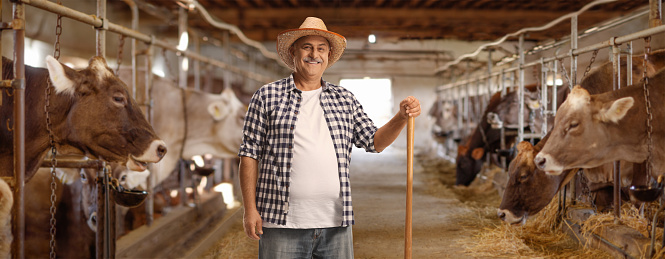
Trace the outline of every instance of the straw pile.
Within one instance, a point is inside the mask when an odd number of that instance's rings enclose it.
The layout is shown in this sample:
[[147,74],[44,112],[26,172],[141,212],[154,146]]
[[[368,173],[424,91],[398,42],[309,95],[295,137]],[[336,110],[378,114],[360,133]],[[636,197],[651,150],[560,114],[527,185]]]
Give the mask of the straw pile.
[[[591,232],[602,236],[602,229],[609,226],[613,226],[618,224],[627,226],[638,231],[640,233],[647,238],[651,238],[651,231],[648,226],[651,224],[652,218],[658,206],[656,203],[648,204],[645,214],[645,216],[640,216],[639,209],[635,207],[632,203],[624,203],[621,209],[621,216],[618,223],[614,223],[616,218],[612,212],[597,214],[593,215],[583,222],[581,230],[584,235],[589,235]],[[665,258],[665,250],[660,247],[664,228],[656,226],[656,240],[655,244],[656,248],[656,256],[653,258]],[[647,252],[647,246],[642,250]]]
[[[597,258],[606,258],[611,256],[601,250],[581,248],[576,241],[560,231],[560,227],[556,222],[556,216],[558,200],[555,198],[543,211],[528,220],[524,226],[512,226],[496,220],[496,208],[486,208],[479,215],[481,219],[473,219],[468,223],[485,225],[474,236],[471,240],[462,240],[459,244],[465,247],[465,252],[474,257],[533,257],[556,258],[586,257]],[[494,221],[489,221],[487,216],[481,214],[493,214]]]
[[242,221],[233,224],[231,228],[227,232],[219,243],[217,244],[201,258],[213,258],[217,259],[226,258],[256,258],[258,250],[258,242],[247,237],[244,232],[242,225]]

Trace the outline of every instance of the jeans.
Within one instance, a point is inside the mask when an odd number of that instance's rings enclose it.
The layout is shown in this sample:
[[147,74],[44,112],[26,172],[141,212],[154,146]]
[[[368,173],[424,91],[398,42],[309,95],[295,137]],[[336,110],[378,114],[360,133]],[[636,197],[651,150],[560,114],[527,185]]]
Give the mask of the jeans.
[[353,243],[352,226],[344,227],[309,229],[268,228],[263,228],[263,233],[259,242],[259,259],[271,259],[316,258],[327,258],[336,259],[353,258]]

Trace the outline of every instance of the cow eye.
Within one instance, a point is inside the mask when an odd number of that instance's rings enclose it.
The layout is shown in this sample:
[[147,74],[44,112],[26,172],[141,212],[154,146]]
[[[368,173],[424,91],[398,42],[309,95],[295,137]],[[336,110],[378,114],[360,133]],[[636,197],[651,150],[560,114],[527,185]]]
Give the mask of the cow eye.
[[113,97],[113,101],[118,104],[124,106],[126,104],[126,100],[124,96],[122,95],[116,95],[114,96]]
[[122,175],[120,179],[120,181],[124,182],[125,180],[126,182],[126,178],[127,176],[126,175]]
[[569,130],[576,128],[579,124],[579,122],[577,121],[572,121],[569,126]]
[[86,183],[87,181],[87,177],[85,173],[83,172],[80,173],[81,182]]
[[527,174],[521,174],[519,178],[519,181],[522,182],[526,181],[528,179],[529,175]]

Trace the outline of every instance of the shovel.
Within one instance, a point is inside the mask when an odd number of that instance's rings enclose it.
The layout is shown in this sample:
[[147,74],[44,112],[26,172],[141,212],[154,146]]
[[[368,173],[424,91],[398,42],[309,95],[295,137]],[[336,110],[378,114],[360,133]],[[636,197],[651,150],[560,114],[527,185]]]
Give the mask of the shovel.
[[412,208],[413,176],[413,160],[414,138],[414,124],[415,118],[409,116],[407,126],[407,184],[406,207],[406,212],[405,235],[405,248],[404,259],[412,259]]

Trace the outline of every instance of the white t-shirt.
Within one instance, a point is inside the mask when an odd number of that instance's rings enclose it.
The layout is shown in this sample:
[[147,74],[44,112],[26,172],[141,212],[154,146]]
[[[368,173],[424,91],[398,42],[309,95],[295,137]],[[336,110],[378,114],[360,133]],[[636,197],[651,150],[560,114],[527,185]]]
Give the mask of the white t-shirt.
[[342,222],[342,200],[340,192],[340,184],[336,152],[332,140],[320,102],[322,88],[310,91],[302,91],[302,97],[294,132],[294,143],[292,165],[290,175],[289,197],[286,220],[286,226],[263,222],[263,227],[282,228],[318,228],[339,227]]

